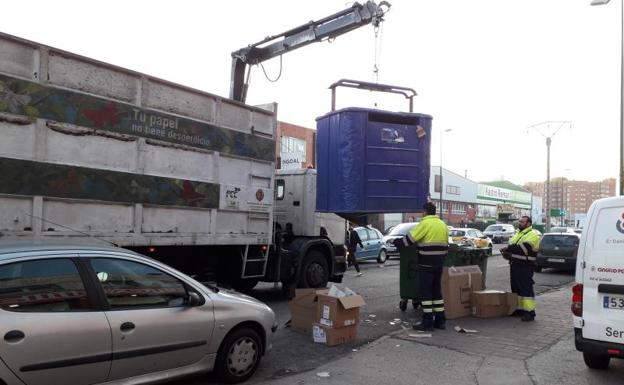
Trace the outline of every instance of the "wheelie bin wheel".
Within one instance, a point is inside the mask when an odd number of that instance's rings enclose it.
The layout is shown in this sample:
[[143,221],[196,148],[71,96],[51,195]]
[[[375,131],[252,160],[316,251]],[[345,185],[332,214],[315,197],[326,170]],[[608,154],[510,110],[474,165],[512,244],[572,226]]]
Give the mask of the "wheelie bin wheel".
[[419,308],[421,305],[420,301],[412,300],[412,305],[415,310]]
[[401,311],[405,312],[407,308],[408,299],[401,299],[401,301],[399,303],[399,307]]

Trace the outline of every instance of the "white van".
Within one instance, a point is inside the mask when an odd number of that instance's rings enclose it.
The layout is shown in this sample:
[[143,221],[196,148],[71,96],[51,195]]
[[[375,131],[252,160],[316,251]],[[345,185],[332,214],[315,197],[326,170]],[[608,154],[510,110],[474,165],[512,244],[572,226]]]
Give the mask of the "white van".
[[593,203],[587,215],[587,223],[581,237],[578,253],[576,269],[576,283],[573,288],[572,309],[574,316],[575,343],[577,350],[582,351],[586,365],[593,369],[607,369],[611,357],[624,359],[624,196],[601,199]]

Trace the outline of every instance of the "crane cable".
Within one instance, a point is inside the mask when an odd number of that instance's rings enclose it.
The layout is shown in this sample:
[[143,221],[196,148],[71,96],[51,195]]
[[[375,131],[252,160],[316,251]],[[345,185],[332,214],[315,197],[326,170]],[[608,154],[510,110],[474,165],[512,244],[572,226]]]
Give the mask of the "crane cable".
[[[381,55],[383,38],[383,23],[381,23],[374,27],[374,63],[372,71],[373,79],[373,83],[379,83],[379,64]],[[376,101],[373,104],[375,108],[379,107]]]

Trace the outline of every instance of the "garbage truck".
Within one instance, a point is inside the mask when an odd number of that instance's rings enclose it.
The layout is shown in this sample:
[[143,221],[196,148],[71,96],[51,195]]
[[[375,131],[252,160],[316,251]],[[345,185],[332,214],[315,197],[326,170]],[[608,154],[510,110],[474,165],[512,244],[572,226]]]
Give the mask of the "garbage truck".
[[344,245],[345,221],[330,213],[315,213],[315,170],[280,172],[275,170],[277,111],[276,103],[257,107],[244,104],[247,86],[244,75],[249,66],[317,41],[335,37],[366,24],[379,24],[389,4],[355,3],[346,10],[274,36],[234,52],[229,99],[0,32],[0,239],[74,240],[87,238],[95,242],[105,242],[147,254],[203,281],[220,281],[242,290],[252,289],[259,281],[278,282],[291,294],[295,287],[324,287],[329,280],[339,282],[346,268]]

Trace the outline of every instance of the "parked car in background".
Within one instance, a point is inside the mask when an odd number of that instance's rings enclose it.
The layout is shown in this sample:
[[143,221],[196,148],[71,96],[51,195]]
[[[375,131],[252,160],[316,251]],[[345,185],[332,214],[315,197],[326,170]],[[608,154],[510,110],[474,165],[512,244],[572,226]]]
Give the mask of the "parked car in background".
[[386,246],[386,250],[389,256],[398,256],[399,252],[392,242],[397,238],[401,238],[407,234],[411,229],[419,224],[419,222],[408,222],[406,223],[402,223],[392,227],[388,231],[383,237],[383,241]]
[[510,224],[494,224],[489,226],[482,232],[491,239],[493,243],[504,243],[508,242],[511,237],[515,234],[515,228]]
[[453,243],[470,243],[476,247],[488,249],[488,254],[492,256],[492,248],[493,250],[492,240],[485,235],[480,230],[472,228],[452,228],[449,232],[449,236]]
[[380,231],[370,226],[364,227],[357,227],[354,229],[358,234],[365,248],[361,248],[358,244],[355,256],[357,260],[368,260],[375,259],[379,263],[385,263],[388,257],[387,246],[384,241],[384,236]]
[[550,230],[551,233],[577,233],[574,228],[570,227],[556,226],[558,227],[552,227]]
[[42,243],[1,241],[0,246],[0,320],[0,333],[4,338],[0,346],[0,384],[60,385],[69,384],[148,384],[196,373],[215,371],[221,382],[234,383],[246,380],[256,371],[263,355],[271,349],[273,334],[277,328],[274,312],[263,303],[243,294],[204,285],[162,263],[122,248],[48,242]]
[[551,233],[543,234],[536,260],[536,271],[540,271],[544,268],[552,268],[569,271],[574,271],[575,267],[580,239],[580,235],[574,232]]

